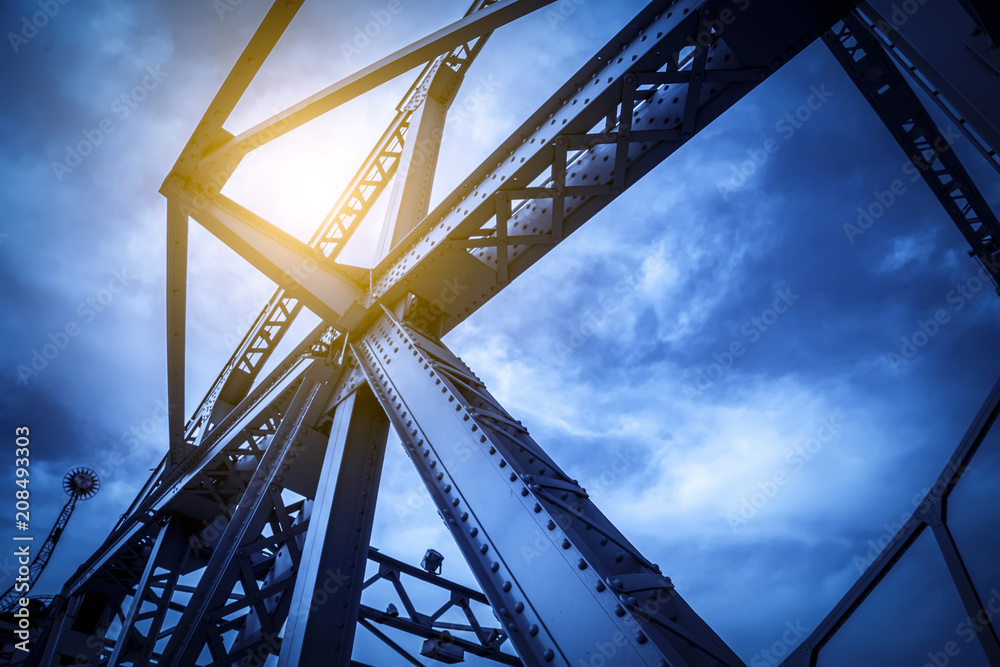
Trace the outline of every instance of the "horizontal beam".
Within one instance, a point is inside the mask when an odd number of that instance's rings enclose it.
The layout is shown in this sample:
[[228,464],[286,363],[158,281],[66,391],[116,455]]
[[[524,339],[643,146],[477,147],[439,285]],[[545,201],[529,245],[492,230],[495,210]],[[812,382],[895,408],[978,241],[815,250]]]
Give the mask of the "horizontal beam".
[[266,120],[217,147],[204,157],[209,166],[213,163],[226,164],[242,158],[246,153],[257,148],[352,99],[412,69],[461,44],[485,34],[549,4],[555,0],[503,0],[490,7],[468,15],[444,28],[405,47]]

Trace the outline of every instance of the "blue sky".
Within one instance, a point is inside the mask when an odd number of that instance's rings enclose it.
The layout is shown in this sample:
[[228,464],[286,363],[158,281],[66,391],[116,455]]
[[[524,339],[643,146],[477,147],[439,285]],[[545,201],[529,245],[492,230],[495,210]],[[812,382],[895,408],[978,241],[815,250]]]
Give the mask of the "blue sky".
[[[683,595],[750,665],[776,664],[766,652],[791,627],[813,628],[858,576],[858,563],[937,476],[1000,372],[992,347],[1000,305],[991,285],[983,286],[963,239],[921,181],[910,181],[902,152],[822,44],[817,42],[563,243],[445,339],[638,547],[672,577]],[[65,499],[58,482],[69,467],[88,464],[102,471],[101,495],[81,506],[36,591],[53,593],[103,539],[165,450],[164,201],[156,189],[268,6],[259,0],[217,2],[67,2],[34,34],[23,24],[46,3],[12,2],[0,7],[2,106],[0,257],[4,305],[0,373],[4,433],[23,423],[32,428],[32,532],[42,540]],[[642,6],[580,1],[564,21],[542,11],[496,33],[470,72],[445,135],[432,203],[440,200]],[[310,235],[391,116],[413,72],[250,155],[225,192],[301,238]],[[237,132],[463,14],[461,4],[411,0],[361,49],[344,48],[385,3],[365,3],[307,3],[225,127]],[[188,415],[274,286],[194,222],[189,262]],[[876,623],[890,614],[921,630],[907,640],[913,665],[944,644],[963,618],[934,545],[917,544],[909,569],[894,575],[843,648],[891,644]],[[445,575],[469,582],[470,577],[399,447],[391,443],[373,543],[392,555],[414,563],[432,545],[446,554]],[[987,559],[997,535],[996,477],[983,473],[964,481],[952,512],[967,508],[959,537],[983,592],[1000,586],[1000,570]],[[1000,203],[1000,181],[962,138],[954,146],[995,211]],[[905,188],[862,235],[844,229],[899,179]],[[357,266],[370,264],[378,221],[362,230],[345,257]],[[899,358],[921,326],[934,332],[905,364]],[[982,455],[984,470],[996,470],[1000,451],[992,440]],[[792,125],[785,117],[811,102],[807,120]],[[67,153],[82,142],[93,148],[78,161]]]

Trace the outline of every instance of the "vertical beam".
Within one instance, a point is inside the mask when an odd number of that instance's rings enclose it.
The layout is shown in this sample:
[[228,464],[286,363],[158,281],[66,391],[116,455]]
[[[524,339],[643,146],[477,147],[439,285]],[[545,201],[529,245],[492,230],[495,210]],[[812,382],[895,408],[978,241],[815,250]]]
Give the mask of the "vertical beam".
[[608,642],[616,648],[614,664],[701,667],[744,664],[675,592],[673,584],[631,544],[595,506],[585,491],[562,471],[516,421],[491,396],[469,369],[437,340],[431,340],[397,322],[386,311],[352,349],[401,438],[441,514],[524,664],[588,665]]
[[420,105],[411,115],[408,141],[404,147],[377,248],[376,263],[380,262],[399,241],[409,233],[428,212],[430,195],[447,111],[461,78],[450,69],[439,65],[436,73],[431,80],[428,93]]
[[389,425],[388,419],[368,387],[362,385],[337,406],[306,538],[279,660],[281,667],[321,663],[346,667],[350,664],[377,494]]
[[188,228],[188,216],[174,200],[168,200],[167,207],[166,307],[167,347],[167,379],[169,450],[167,460],[168,470],[179,464],[187,454],[184,433],[185,348]]
[[281,504],[280,491],[277,484],[287,456],[302,432],[315,423],[331,390],[331,368],[319,363],[311,367],[291,402],[257,467],[224,533],[215,545],[212,554],[187,607],[177,624],[161,659],[162,664],[194,665],[207,642],[212,649],[214,658],[221,652],[220,626],[226,620],[217,613],[226,605],[235,584],[244,573],[248,554],[244,550],[258,540],[274,508]]
[[[445,55],[428,64],[397,106],[397,114],[313,236],[309,245],[320,249],[326,257],[335,260],[395,174],[406,138],[412,113],[426,96],[432,79],[441,65],[452,69],[461,79],[485,44],[489,34],[475,40],[474,45],[461,44]],[[219,423],[246,394],[257,375],[281,340],[303,305],[298,300],[285,294],[284,288],[279,287],[202,400],[186,428],[188,441],[200,441],[213,425]],[[492,4],[496,0],[475,0],[467,13],[478,11]]]

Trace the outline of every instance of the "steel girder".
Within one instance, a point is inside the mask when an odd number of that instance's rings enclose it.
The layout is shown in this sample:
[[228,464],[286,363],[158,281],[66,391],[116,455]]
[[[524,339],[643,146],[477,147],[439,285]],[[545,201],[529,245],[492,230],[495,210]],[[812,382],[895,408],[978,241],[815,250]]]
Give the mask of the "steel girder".
[[824,42],[877,114],[971,247],[971,253],[987,272],[996,286],[1000,285],[1000,223],[951,146],[951,142],[938,127],[878,40],[863,21],[852,13],[823,37]]
[[168,518],[160,529],[147,557],[144,569],[128,607],[121,620],[121,628],[106,667],[119,667],[125,664],[146,664],[151,662],[166,615],[171,609],[170,602],[182,570],[185,553],[185,543],[181,517]]
[[744,664],[687,605],[656,566],[647,561],[594,505],[585,491],[553,462],[521,425],[496,402],[475,375],[441,343],[404,326],[386,312],[352,348],[454,538],[522,660],[528,665],[587,663],[606,642],[615,647],[617,665],[740,665]]
[[[279,488],[283,473],[306,444],[322,416],[325,400],[319,396],[331,392],[335,371],[323,364],[314,364],[307,372],[258,461],[252,477],[243,490],[224,532],[214,544],[206,567],[191,598],[175,628],[161,658],[164,664],[195,665],[207,646],[213,661],[232,661],[233,653],[265,654],[280,643],[278,637],[283,614],[265,604],[268,599],[285,591],[294,580],[290,572],[278,581],[265,581],[265,588],[258,587],[255,566],[277,547],[288,546],[286,556],[292,559],[293,564],[301,558],[300,548],[294,545],[296,512],[283,501]],[[268,644],[257,646],[261,639],[248,646],[239,640],[233,648],[225,645],[223,635],[232,628],[232,615],[252,606]],[[242,594],[238,600],[232,600],[236,584],[241,584]],[[272,536],[261,536],[268,523],[274,523]]]
[[672,153],[838,20],[847,10],[838,3],[714,3],[691,2],[653,2],[602,49],[449,195],[372,271],[372,284],[361,303],[391,306],[411,293],[438,308],[443,334],[499,292],[508,283]]
[[315,497],[315,502],[299,565],[295,574],[294,592],[278,665],[293,667],[309,663],[314,656],[330,655],[327,664],[349,666],[355,634],[354,620],[357,616],[363,587],[358,583],[364,576],[389,423],[368,388],[362,386],[337,405]]
[[[171,171],[187,178],[199,163],[199,158],[206,148],[232,135],[222,129],[224,124],[279,38],[301,6],[303,0],[290,0],[274,3],[206,111]],[[168,205],[168,287],[167,291],[168,351],[168,406],[174,406],[168,415],[169,445],[165,463],[173,466],[187,454],[182,435],[184,400],[184,365],[183,352],[185,339],[186,305],[186,258],[187,252],[186,217],[182,224],[178,218],[176,208]],[[213,166],[213,177],[227,180],[237,164],[217,165]]]
[[405,47],[262,122],[241,134],[210,148],[201,155],[199,166],[208,171],[218,162],[227,163],[237,162],[250,151],[308,122],[346,102],[436,57],[549,4],[555,0],[501,0],[473,13],[468,13],[461,19]]

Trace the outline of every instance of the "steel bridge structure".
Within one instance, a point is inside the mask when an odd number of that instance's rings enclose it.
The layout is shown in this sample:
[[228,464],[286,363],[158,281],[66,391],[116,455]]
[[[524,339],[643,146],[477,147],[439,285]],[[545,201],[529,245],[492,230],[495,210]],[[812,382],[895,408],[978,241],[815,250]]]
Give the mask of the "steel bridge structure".
[[[896,29],[883,7],[832,0],[652,0],[431,211],[429,197],[447,112],[467,72],[493,31],[549,4],[551,0],[476,0],[463,17],[236,136],[222,127],[303,1],[276,0],[192,134],[160,188],[167,201],[167,332],[169,405],[184,406],[188,224],[192,218],[275,282],[277,289],[190,418],[170,410],[168,452],[102,546],[81,565],[49,607],[48,624],[37,630],[29,662],[45,665],[360,665],[351,653],[361,626],[413,665],[460,662],[466,654],[507,665],[597,665],[594,638],[605,638],[617,648],[607,664],[702,667],[745,664],[682,597],[667,574],[642,554],[441,339],[582,225],[816,40],[824,41],[969,243],[970,253],[996,283],[1000,277],[999,221],[953,151],[940,150],[941,133],[913,86],[927,88],[995,167],[999,115],[949,74],[950,60],[928,50],[918,34]],[[397,107],[395,116],[308,244],[297,239],[220,192],[247,153],[412,69],[420,73]],[[983,599],[949,530],[946,499],[1000,412],[999,385],[920,508],[842,601],[783,664],[816,665],[824,647],[926,527],[934,535],[968,616],[982,612]],[[395,431],[479,586],[462,586],[424,568],[394,560],[369,543],[389,431]],[[986,0],[935,0],[949,12],[944,34],[961,33],[972,49],[1000,43],[997,10]],[[337,261],[349,239],[382,196],[389,200],[376,263],[369,275]],[[303,307],[323,320],[265,375],[262,371]],[[1000,666],[1000,645],[994,623],[977,624],[976,637],[990,664]],[[364,591],[379,581],[391,583],[400,600],[384,610],[367,605]],[[406,587],[417,583],[437,589],[448,602],[437,609],[422,608]],[[527,535],[551,542],[528,563],[519,555]],[[403,631],[415,644],[397,642],[384,630]]]

